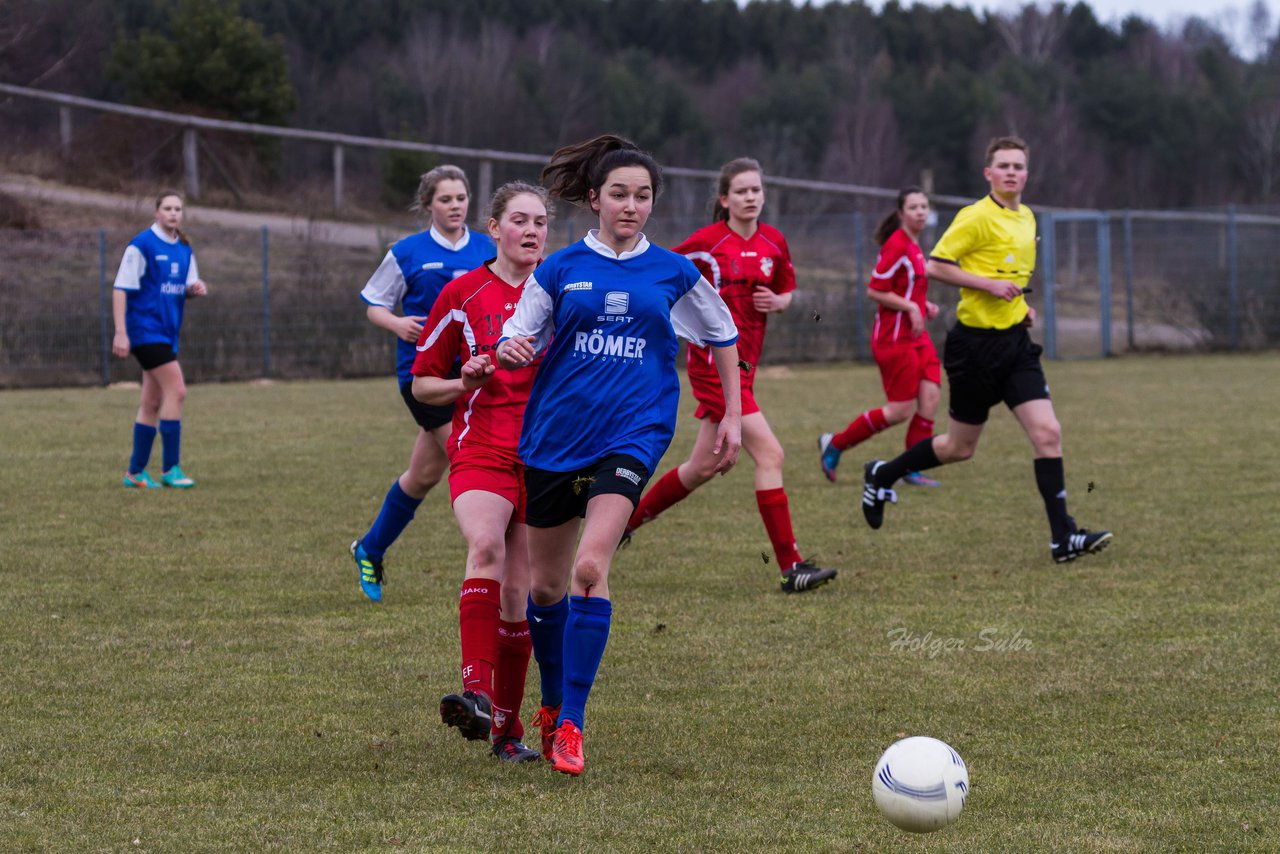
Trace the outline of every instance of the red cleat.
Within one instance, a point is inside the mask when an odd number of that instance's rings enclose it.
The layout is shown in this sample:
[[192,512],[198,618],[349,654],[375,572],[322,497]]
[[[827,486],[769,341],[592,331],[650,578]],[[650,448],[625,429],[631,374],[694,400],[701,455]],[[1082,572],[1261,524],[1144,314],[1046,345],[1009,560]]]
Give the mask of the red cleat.
[[552,748],[552,769],[574,776],[581,774],[584,768],[583,737],[580,729],[570,721],[566,720],[555,732]]
[[552,748],[560,706],[544,706],[540,707],[530,723],[531,727],[536,727],[540,730],[542,755],[545,760],[553,761]]

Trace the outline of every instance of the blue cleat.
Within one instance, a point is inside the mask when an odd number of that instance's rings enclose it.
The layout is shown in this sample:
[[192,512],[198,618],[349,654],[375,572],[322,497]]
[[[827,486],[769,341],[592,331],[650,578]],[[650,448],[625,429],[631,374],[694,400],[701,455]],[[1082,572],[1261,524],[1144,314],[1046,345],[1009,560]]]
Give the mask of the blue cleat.
[[195,486],[194,480],[185,474],[178,465],[174,465],[173,467],[162,473],[161,482],[165,487],[176,488],[191,488]]
[[837,477],[836,472],[842,452],[832,444],[834,433],[822,433],[818,440],[820,451],[820,462],[823,473],[830,482],[836,482]]
[[127,488],[158,489],[161,488],[159,484],[155,482],[147,472],[144,470],[137,473],[127,472],[123,479],[123,485]]
[[350,550],[359,571],[360,587],[368,599],[376,603],[381,601],[384,576],[382,561],[372,559],[365,551],[359,539],[351,544]]
[[940,482],[930,477],[919,472],[910,472],[902,478],[903,482],[910,485],[924,487],[937,487],[941,486]]

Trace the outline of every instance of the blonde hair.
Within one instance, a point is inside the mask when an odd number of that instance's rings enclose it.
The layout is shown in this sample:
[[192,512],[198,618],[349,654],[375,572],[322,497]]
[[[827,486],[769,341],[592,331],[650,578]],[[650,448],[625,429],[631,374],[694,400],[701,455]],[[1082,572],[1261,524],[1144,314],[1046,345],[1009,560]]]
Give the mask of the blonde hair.
[[420,182],[410,209],[413,213],[424,214],[430,219],[430,207],[433,201],[439,184],[445,180],[457,180],[463,183],[469,198],[471,194],[471,188],[465,173],[461,168],[451,164],[442,164],[425,173],[420,176]]

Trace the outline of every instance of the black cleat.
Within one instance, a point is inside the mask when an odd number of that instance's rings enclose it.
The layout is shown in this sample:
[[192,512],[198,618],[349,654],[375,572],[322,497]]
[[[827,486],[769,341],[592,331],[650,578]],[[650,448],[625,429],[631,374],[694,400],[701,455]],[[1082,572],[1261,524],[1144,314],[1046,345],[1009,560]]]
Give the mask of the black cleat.
[[879,529],[883,523],[884,507],[886,501],[896,504],[897,498],[896,493],[893,489],[877,485],[875,475],[880,466],[885,465],[883,460],[873,460],[866,463],[864,467],[864,488],[862,498],[862,511],[869,526],[873,529]]
[[1061,543],[1051,543],[1052,555],[1054,560],[1059,563],[1064,563],[1073,560],[1082,555],[1100,552],[1108,545],[1113,535],[1108,531],[1091,532],[1086,529],[1080,529],[1070,533]]
[[631,543],[634,531],[629,525],[621,535],[616,551],[621,550],[628,547]]
[[493,755],[505,762],[514,764],[541,760],[541,753],[525,745],[517,738],[513,736],[504,736],[494,742],[491,749]]
[[469,740],[487,739],[490,734],[492,723],[491,701],[484,695],[466,689],[461,695],[451,694],[444,696],[440,703],[440,711],[442,722],[449,726],[458,728],[463,736]]
[[781,589],[783,593],[796,593],[811,590],[824,584],[836,577],[838,570],[820,568],[810,561],[801,561],[782,574]]

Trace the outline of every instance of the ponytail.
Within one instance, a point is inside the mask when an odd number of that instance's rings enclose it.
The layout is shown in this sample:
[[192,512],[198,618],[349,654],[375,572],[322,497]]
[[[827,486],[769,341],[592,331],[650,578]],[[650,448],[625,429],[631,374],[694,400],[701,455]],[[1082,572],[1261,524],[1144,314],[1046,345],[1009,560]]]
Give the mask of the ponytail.
[[888,214],[878,223],[873,232],[873,240],[878,245],[883,245],[895,231],[901,227],[901,213],[907,198],[913,194],[927,195],[923,189],[915,185],[902,188],[897,195],[895,209]]
[[637,166],[648,170],[655,199],[660,191],[662,182],[661,169],[653,157],[628,140],[612,134],[605,134],[580,143],[563,146],[556,150],[541,174],[541,181],[548,189],[551,196],[576,204],[589,204],[593,190],[597,197],[610,172],[620,167]]

